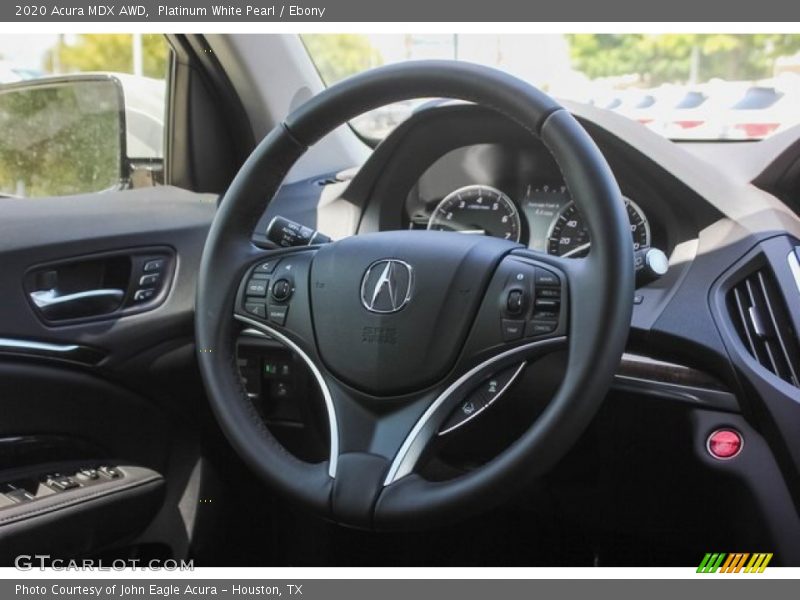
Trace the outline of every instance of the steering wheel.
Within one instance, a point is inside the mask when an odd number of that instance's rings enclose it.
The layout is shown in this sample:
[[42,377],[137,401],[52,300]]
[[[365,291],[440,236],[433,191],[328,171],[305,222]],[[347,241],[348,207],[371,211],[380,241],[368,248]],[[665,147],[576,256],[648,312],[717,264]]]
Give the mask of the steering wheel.
[[[631,318],[634,271],[629,225],[620,191],[604,158],[588,134],[562,106],[527,83],[496,70],[460,62],[422,61],[382,67],[350,78],[319,93],[272,130],[246,160],[224,196],[207,238],[199,273],[196,306],[197,357],[211,406],[230,443],[264,481],[297,503],[326,518],[355,527],[383,530],[425,527],[474,514],[500,502],[553,465],[569,449],[590,422],[609,387],[625,345]],[[320,138],[356,116],[389,103],[421,97],[446,97],[491,107],[542,140],[553,155],[588,225],[593,246],[585,259],[563,259],[529,251],[519,244],[494,238],[432,231],[395,231],[358,235],[316,247],[263,249],[251,243],[252,231],[292,165]],[[303,359],[320,386],[329,424],[329,458],[323,463],[309,464],[289,453],[268,430],[246,393],[237,368],[235,350],[237,335],[247,326],[285,344]],[[547,407],[520,437],[486,464],[448,481],[427,481],[416,469],[435,437],[492,402],[524,364],[556,350],[568,351],[562,383]]]

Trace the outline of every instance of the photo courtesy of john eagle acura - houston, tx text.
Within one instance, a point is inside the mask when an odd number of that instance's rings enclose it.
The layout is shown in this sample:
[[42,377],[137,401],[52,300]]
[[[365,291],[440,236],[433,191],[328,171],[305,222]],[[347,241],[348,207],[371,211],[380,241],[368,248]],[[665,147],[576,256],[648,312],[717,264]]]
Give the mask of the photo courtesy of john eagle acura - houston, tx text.
[[[0,564],[20,572],[82,564],[154,565],[173,571],[213,567],[681,567],[693,578],[771,574],[800,561],[800,33],[389,33],[152,33],[107,33],[96,22],[91,32],[0,33]],[[238,582],[276,586],[285,599],[295,581]]]

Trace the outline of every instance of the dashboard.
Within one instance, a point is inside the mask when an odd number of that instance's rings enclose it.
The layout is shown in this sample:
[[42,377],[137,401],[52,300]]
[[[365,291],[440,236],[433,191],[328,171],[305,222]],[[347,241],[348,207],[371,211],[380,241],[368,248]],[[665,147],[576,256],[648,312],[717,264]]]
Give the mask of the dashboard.
[[[577,259],[591,250],[591,237],[580,211],[580,197],[575,202],[553,157],[542,141],[492,110],[468,104],[442,104],[414,114],[382,142],[360,168],[286,185],[257,225],[254,243],[264,243],[263,232],[273,215],[283,215],[336,239],[356,234],[405,229],[455,231],[467,235],[489,235],[517,241],[533,251]],[[666,289],[679,278],[688,263],[687,254],[674,254],[677,248],[689,248],[702,230],[721,218],[720,211],[644,153],[587,119],[581,122],[603,152],[620,186],[628,215],[637,270],[637,289],[660,277],[659,289]],[[661,263],[661,274],[648,274],[649,255],[657,255]],[[670,275],[662,276],[669,264]]]

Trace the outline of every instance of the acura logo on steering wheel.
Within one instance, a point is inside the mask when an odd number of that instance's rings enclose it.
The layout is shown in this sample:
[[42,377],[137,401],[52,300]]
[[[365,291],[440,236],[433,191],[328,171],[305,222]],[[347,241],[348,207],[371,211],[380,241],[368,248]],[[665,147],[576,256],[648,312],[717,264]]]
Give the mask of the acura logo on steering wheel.
[[364,274],[361,287],[361,300],[364,307],[371,312],[382,314],[394,313],[402,309],[410,300],[412,295],[413,269],[408,263],[394,259],[383,259],[373,263]]

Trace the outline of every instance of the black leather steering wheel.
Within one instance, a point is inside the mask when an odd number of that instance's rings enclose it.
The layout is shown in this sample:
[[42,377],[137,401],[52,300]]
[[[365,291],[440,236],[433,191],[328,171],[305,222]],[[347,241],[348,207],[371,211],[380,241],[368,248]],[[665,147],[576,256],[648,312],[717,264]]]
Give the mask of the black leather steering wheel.
[[[351,78],[320,93],[275,127],[247,159],[226,193],[208,235],[199,273],[196,307],[198,361],[214,413],[233,446],[264,481],[317,514],[347,525],[377,529],[423,527],[472,514],[502,501],[523,484],[542,474],[569,449],[591,420],[608,388],[623,351],[631,318],[634,270],[629,224],[620,192],[606,161],[588,134],[562,106],[525,82],[490,68],[456,62],[424,61],[382,67]],[[394,231],[355,236],[321,246],[289,249],[262,249],[250,242],[255,226],[292,165],[320,138],[358,115],[388,103],[420,97],[443,97],[473,102],[497,110],[542,140],[552,153],[587,223],[593,244],[587,258],[563,259],[529,251],[521,245],[493,238],[429,231]],[[478,385],[494,376],[504,382],[520,365],[553,351],[568,350],[564,380],[545,410],[513,444],[485,465],[448,481],[429,482],[414,470],[428,447]],[[235,340],[245,326],[280,340],[304,359],[321,388],[329,421],[330,457],[320,464],[305,463],[285,450],[269,431],[244,391],[236,363]]]

